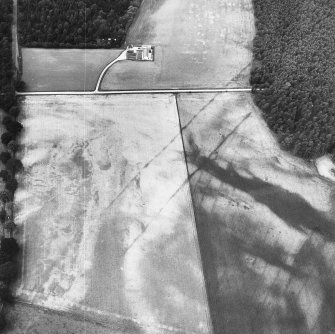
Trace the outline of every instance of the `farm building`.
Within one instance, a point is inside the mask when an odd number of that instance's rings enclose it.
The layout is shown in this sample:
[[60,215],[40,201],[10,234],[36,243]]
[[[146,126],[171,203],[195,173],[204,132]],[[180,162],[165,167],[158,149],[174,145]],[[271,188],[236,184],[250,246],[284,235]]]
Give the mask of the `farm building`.
[[154,47],[150,45],[141,45],[137,46],[129,45],[127,48],[127,60],[140,61],[154,61]]

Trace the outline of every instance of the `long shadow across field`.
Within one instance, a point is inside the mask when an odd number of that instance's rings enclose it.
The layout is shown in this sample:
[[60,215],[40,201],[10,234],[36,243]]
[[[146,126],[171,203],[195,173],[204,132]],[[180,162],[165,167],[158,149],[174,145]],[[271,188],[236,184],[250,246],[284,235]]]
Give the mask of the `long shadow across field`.
[[323,235],[323,237],[330,241],[335,241],[335,222],[327,219],[325,215],[314,208],[302,197],[295,193],[290,192],[276,185],[270,184],[259,178],[255,177],[249,179],[240,175],[233,169],[231,165],[226,169],[221,168],[212,158],[202,157],[198,161],[199,167],[217,179],[251,195],[256,201],[265,205],[290,226],[301,231],[312,230]]
[[[206,176],[207,183],[193,177],[190,181],[195,210],[198,233],[214,330],[216,334],[227,333],[268,333],[272,332],[289,333],[327,333],[335,328],[335,281],[333,261],[325,257],[325,243],[332,244],[335,240],[335,222],[314,208],[300,195],[288,191],[278,186],[268,183],[257,177],[248,178],[241,175],[229,164],[226,169],[219,165],[216,160],[196,152],[188,162],[197,168],[198,172]],[[260,236],[262,231],[253,224],[248,212],[242,210],[234,222],[218,208],[218,199],[224,195],[218,190],[218,180],[221,185],[229,185],[252,196],[258,202],[266,206],[289,226],[309,236],[300,250],[294,257],[294,263],[287,261],[287,253],[279,243],[270,245]],[[246,263],[246,256],[256,259],[265,265],[262,274]],[[316,298],[310,300],[307,306],[302,303],[302,296],[308,292]],[[277,273],[270,283],[265,280],[267,270]],[[317,311],[314,320],[309,319],[308,307]],[[211,187],[209,180],[215,181],[216,187]],[[335,247],[331,253],[335,254]]]

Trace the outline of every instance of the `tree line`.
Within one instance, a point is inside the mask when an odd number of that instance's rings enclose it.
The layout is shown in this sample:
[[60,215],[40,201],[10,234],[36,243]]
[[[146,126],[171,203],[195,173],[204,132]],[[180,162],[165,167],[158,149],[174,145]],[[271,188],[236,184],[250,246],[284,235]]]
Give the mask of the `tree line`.
[[254,90],[254,100],[262,111],[269,126],[277,135],[282,147],[301,157],[308,159],[327,154],[335,155],[335,9],[335,2],[331,0],[253,0],[257,33],[253,45],[253,54],[254,58],[250,81],[254,88],[261,88],[262,90]]
[[19,13],[18,17],[19,25],[20,45],[28,47],[41,47],[64,48],[68,47],[89,48],[120,48],[125,41],[126,33],[136,14],[142,0],[83,0],[79,1],[73,0],[19,0]]
[[0,90],[3,95],[0,96],[0,105],[3,104],[10,103],[12,99],[10,98],[12,91],[12,59],[11,44],[12,40],[11,31],[12,9],[12,1],[1,1],[0,4]]
[[2,181],[0,184],[0,244],[0,331],[6,326],[3,305],[13,301],[10,288],[11,285],[17,276],[18,263],[17,258],[19,251],[19,245],[14,237],[14,233],[16,226],[14,222],[14,193],[18,186],[16,178],[16,174],[23,169],[22,162],[16,157],[19,147],[17,140],[23,126],[17,120],[20,110],[15,95],[15,83],[13,77],[12,50],[11,45],[12,39],[11,34],[12,12],[12,1],[1,1],[0,4],[0,104],[1,115],[5,114],[2,120],[3,127],[5,130],[1,136],[3,147],[0,157],[0,178]]

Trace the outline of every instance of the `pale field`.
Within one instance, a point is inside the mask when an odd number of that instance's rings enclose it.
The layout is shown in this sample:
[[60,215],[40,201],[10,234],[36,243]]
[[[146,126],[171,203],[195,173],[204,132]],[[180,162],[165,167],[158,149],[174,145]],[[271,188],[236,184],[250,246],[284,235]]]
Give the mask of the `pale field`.
[[[130,44],[151,44],[155,46],[155,62],[142,62],[124,61],[116,63],[107,72],[101,86],[102,90],[162,89],[179,88],[207,88],[244,87],[249,86],[249,75],[252,59],[252,42],[255,32],[252,4],[252,0],[236,0],[231,2],[218,0],[209,1],[205,0],[182,1],[176,0],[143,0],[139,13],[128,34],[125,45]],[[93,91],[98,78],[104,67],[116,58],[121,51],[113,49],[104,50],[100,49],[94,50],[22,48],[23,66],[23,80],[26,84],[26,91]]]
[[17,207],[16,222],[22,231],[23,257],[22,277],[16,294],[28,302],[49,308],[100,317],[126,328],[132,322],[134,328],[128,333],[164,333],[169,330],[182,333],[186,330],[196,333],[210,333],[211,329],[195,225],[175,99],[172,95],[142,95],[120,96],[65,96],[27,97],[22,100],[24,132],[22,142],[25,148],[22,157],[25,168],[15,200]]
[[38,307],[16,303],[7,308],[5,312],[9,325],[2,333],[7,334],[76,334],[80,333],[91,334],[123,334],[125,332],[111,327],[107,324],[100,324],[96,322],[89,321],[87,318],[81,317],[75,317],[71,314],[67,313],[62,313],[51,310],[43,310]]
[[[326,333],[335,325],[331,315],[335,301],[332,292],[335,287],[334,183],[319,175],[315,167],[282,151],[254,105],[249,94],[180,94],[177,98],[194,204],[190,199],[175,101],[171,95],[96,97],[28,97],[23,102],[25,113],[25,144],[23,186],[17,195],[18,214],[17,222],[25,227],[25,262],[19,295],[29,301],[49,308],[67,310],[72,314],[85,314],[102,319],[122,330],[133,324],[128,333],[165,333],[166,325],[184,328],[196,332],[210,332],[207,304],[192,212],[194,210],[210,309],[215,333]],[[42,330],[37,323],[51,321],[43,316],[31,322],[29,326]]]
[[140,11],[127,36],[127,44],[151,44],[155,46],[155,62],[138,62],[126,61],[117,63],[110,68],[102,83],[102,90],[143,89],[188,88],[242,87],[249,86],[249,74],[252,58],[252,41],[254,37],[254,22],[252,4],[252,0],[236,0],[232,1],[212,0],[195,0],[191,1],[169,0],[144,0],[141,6]]
[[25,91],[91,91],[95,89],[99,76],[105,67],[120,54],[122,50],[112,49],[89,49],[85,50],[77,49],[53,49],[31,48],[22,48],[23,71],[22,80],[26,83]]
[[[22,284],[17,293],[36,304],[104,317],[126,328],[125,321],[132,321],[134,327],[128,333],[161,333],[168,329],[164,325],[186,328],[196,332],[210,332],[207,304],[193,215],[194,211],[211,314],[215,333],[323,334],[334,332],[335,282],[334,183],[319,175],[315,167],[280,150],[277,143],[248,94],[178,94],[179,113],[187,155],[193,206],[190,197],[174,98],[170,95],[110,97],[32,97],[22,101],[26,112],[24,141],[26,150],[23,160],[26,167],[22,189],[17,193],[18,223],[25,226],[25,259]],[[251,1],[209,1],[145,0],[138,17],[129,33],[127,42],[155,44],[157,57],[154,63],[121,62],[112,67],[103,81],[102,89],[128,89],[244,86],[248,84],[254,28]]]
[[250,94],[180,95],[178,101],[184,140],[187,154],[191,189],[208,293],[215,333],[329,333],[335,326],[333,314],[335,302],[334,290],[335,286],[335,183],[318,175],[315,167],[282,151],[254,105]]
[[318,170],[319,174],[331,180],[335,181],[335,165],[332,161],[330,157],[326,155],[317,159],[316,159],[315,163],[316,167]]

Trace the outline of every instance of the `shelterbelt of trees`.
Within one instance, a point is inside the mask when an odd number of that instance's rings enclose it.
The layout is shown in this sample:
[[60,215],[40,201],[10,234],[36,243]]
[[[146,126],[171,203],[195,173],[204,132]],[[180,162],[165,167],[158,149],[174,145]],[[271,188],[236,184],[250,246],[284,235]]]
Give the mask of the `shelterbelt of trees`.
[[6,95],[0,95],[0,104],[6,103],[6,101],[8,98],[7,94],[11,95],[12,89],[12,66],[11,39],[12,39],[11,35],[12,5],[12,1],[1,1],[0,4],[0,60],[1,64],[0,69],[0,90],[2,93],[6,93]]
[[16,141],[23,127],[16,119],[19,113],[19,108],[15,96],[15,83],[13,79],[12,53],[11,44],[12,1],[0,1],[0,106],[3,128],[1,139],[3,146],[0,151],[0,224],[0,327],[0,331],[6,327],[6,320],[4,316],[5,305],[13,301],[10,288],[17,275],[19,247],[17,242],[14,237],[14,231],[16,227],[14,220],[14,193],[18,186],[15,175],[23,169],[21,161],[17,159],[16,154],[19,149],[19,146]]
[[142,0],[83,0],[79,1],[75,0],[19,0],[19,23],[20,45],[30,47],[51,47],[56,48],[60,47],[99,48],[97,47],[110,48],[116,48],[121,47],[125,39],[126,33],[136,14]]
[[297,155],[304,158],[314,158],[329,153],[334,157],[335,151],[335,0],[253,0],[256,19],[257,34],[254,40],[254,62],[250,80],[254,88],[264,88],[255,92],[254,98],[256,103],[264,113],[265,118],[269,126],[277,135],[282,146]]

